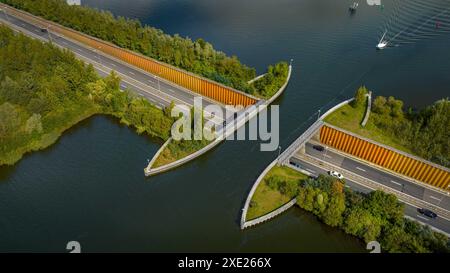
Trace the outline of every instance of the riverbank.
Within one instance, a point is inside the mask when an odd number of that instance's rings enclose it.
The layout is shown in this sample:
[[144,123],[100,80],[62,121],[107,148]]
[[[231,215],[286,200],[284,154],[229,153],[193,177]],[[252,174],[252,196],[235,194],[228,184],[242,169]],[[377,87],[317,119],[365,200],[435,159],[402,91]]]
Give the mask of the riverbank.
[[264,177],[260,183],[258,184],[250,202],[246,217],[246,221],[252,220],[267,214],[283,206],[295,197],[297,193],[294,189],[297,187],[299,182],[307,178],[307,176],[299,172],[296,172],[290,168],[283,166],[274,166]]
[[[233,133],[246,123],[249,120],[256,116],[260,111],[264,109],[282,94],[288,85],[292,74],[292,65],[289,65],[287,73],[283,83],[277,91],[268,101],[262,100],[257,103],[255,108],[246,115],[245,110],[238,112],[236,117],[233,123],[228,122],[228,126],[216,132],[216,138],[212,141],[203,140],[194,142],[197,144],[192,145],[192,141],[179,141],[175,142],[171,137],[158,151],[144,170],[146,176],[155,175],[172,169],[180,166],[202,155],[212,149],[223,141],[229,135]],[[183,144],[189,147],[188,151],[183,151],[181,148]],[[264,76],[258,80],[256,82],[264,80]],[[232,125],[232,131],[227,127]],[[282,76],[285,74],[278,74],[278,76]],[[234,122],[236,122],[236,126],[233,126]]]
[[[249,222],[257,216],[263,220],[264,216],[274,217],[271,213],[274,207],[278,207],[279,200],[296,200],[296,206],[312,213],[324,224],[337,228],[366,242],[375,241],[380,242],[383,252],[410,253],[420,253],[429,252],[446,253],[450,252],[448,245],[449,239],[443,234],[432,231],[428,226],[424,226],[414,221],[404,218],[404,208],[394,195],[388,194],[381,191],[374,191],[368,194],[358,193],[344,187],[346,182],[327,176],[320,176],[316,178],[308,178],[302,173],[288,167],[279,167],[274,164],[264,176],[254,192],[248,211],[247,216]],[[260,201],[260,197],[264,198],[264,202]],[[265,204],[260,207],[256,204]],[[265,209],[261,211],[258,207]],[[277,198],[268,198],[273,196]]]
[[[450,101],[446,99],[439,100],[433,104],[418,110],[410,107],[405,112],[403,101],[390,97],[377,96],[368,106],[367,102],[354,105],[345,105],[333,112],[324,119],[326,123],[343,129],[374,141],[394,148],[398,150],[424,159],[448,168],[450,165],[450,149],[448,140],[450,136],[447,129],[450,124]],[[365,126],[361,126],[367,107],[371,107],[369,116]]]
[[[2,59],[2,69],[0,73],[0,165],[13,165],[29,152],[45,149],[57,141],[63,132],[85,119],[98,114],[110,115],[119,119],[121,123],[134,127],[139,134],[144,133],[164,140],[168,139],[173,120],[162,111],[144,99],[132,96],[128,91],[122,92],[119,88],[120,79],[114,73],[104,78],[99,77],[92,66],[76,59],[73,53],[58,48],[50,43],[44,43],[14,32],[6,26],[0,26],[0,55]],[[34,60],[32,63],[26,60]]]
[[[200,38],[195,41],[175,35],[167,35],[163,31],[147,25],[142,25],[137,19],[117,18],[113,14],[82,6],[70,6],[63,1],[47,0],[38,1],[28,0],[1,0],[3,3],[74,30],[110,43],[120,48],[129,50],[170,66],[151,71],[169,80],[179,79],[180,73],[174,73],[178,76],[166,75],[166,70],[174,67],[232,88],[237,94],[241,91],[247,94],[269,99],[278,89],[279,82],[276,73],[287,73],[287,69],[281,71],[282,67],[287,67],[287,63],[281,62],[267,68],[268,77],[248,83],[256,77],[256,70],[241,63],[235,56],[231,57],[220,51],[216,51],[212,45]],[[188,85],[190,89],[195,88],[192,80]],[[214,94],[216,99],[221,98],[221,94]],[[202,89],[202,93],[212,90]],[[80,20],[80,18],[89,18],[89,20]],[[97,46],[102,48],[107,45]]]

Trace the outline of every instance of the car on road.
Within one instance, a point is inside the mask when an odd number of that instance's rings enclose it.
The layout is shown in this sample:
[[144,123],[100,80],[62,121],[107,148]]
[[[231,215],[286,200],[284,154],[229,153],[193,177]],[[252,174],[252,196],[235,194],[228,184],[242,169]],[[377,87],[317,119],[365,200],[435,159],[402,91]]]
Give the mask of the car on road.
[[418,212],[421,214],[433,219],[437,217],[437,214],[430,210],[422,208],[420,208],[419,207]]
[[344,176],[338,172],[334,171],[328,171],[328,174],[333,177],[335,177],[339,179],[344,179]]
[[295,162],[290,161],[289,163],[295,167],[297,168],[301,168],[300,164],[299,164]]
[[320,145],[313,145],[313,149],[314,149],[321,152],[324,151],[324,147]]
[[49,31],[45,28],[41,28],[41,30],[40,28],[41,32],[46,33]]

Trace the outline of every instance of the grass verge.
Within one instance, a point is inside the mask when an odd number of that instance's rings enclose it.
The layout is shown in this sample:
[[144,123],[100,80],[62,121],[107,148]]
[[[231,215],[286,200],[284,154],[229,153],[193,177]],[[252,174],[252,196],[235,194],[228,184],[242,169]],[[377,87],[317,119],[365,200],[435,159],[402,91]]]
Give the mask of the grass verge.
[[287,184],[298,184],[302,180],[306,179],[307,176],[299,172],[297,172],[288,167],[282,166],[274,166],[266,175],[256,189],[254,194],[250,202],[250,205],[246,217],[247,221],[250,220],[255,219],[281,207],[292,199],[295,195],[293,195],[289,192],[282,193],[279,188],[271,186],[271,180],[276,177]]

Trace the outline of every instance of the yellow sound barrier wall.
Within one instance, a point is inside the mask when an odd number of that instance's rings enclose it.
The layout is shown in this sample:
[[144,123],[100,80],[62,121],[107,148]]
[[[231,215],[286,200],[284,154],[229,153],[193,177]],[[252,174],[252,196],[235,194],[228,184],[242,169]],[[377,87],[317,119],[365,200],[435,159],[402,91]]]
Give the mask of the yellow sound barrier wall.
[[320,141],[324,144],[380,166],[431,185],[445,190],[449,190],[450,178],[450,173],[443,168],[436,167],[431,163],[427,163],[424,159],[423,161],[413,158],[362,139],[325,125],[320,130]]
[[59,25],[14,9],[8,7],[8,11],[31,22],[36,25],[47,28],[52,32],[58,33],[119,59],[144,70],[204,96],[227,105],[241,105],[245,107],[256,103],[257,99],[247,95],[242,92],[233,89],[171,66],[121,48],[111,44]]

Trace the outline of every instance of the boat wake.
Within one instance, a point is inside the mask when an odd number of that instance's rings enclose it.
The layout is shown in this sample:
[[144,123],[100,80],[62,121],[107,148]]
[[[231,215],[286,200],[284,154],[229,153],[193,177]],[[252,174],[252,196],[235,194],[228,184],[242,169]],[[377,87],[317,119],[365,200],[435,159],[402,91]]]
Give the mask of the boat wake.
[[377,49],[382,49],[390,47],[397,47],[401,45],[414,43],[423,40],[432,38],[441,35],[450,33],[450,0],[429,0],[425,1],[419,0],[393,0],[393,8],[386,18],[386,21],[381,30],[382,36],[377,46]]

